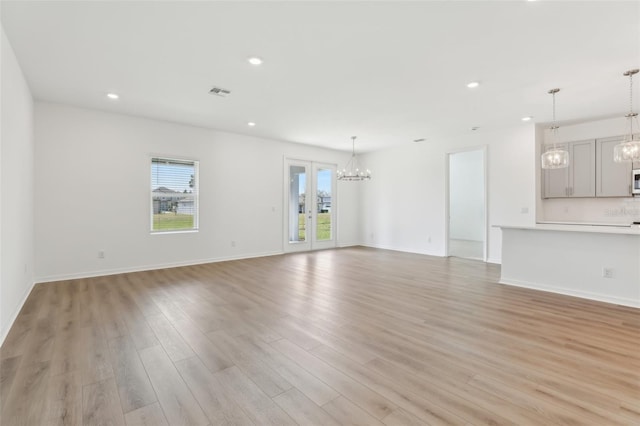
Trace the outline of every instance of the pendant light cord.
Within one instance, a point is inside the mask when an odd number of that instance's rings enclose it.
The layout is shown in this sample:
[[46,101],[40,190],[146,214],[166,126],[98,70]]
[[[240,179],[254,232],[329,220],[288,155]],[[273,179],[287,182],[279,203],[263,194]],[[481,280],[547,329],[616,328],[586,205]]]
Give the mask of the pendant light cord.
[[630,87],[629,96],[629,112],[626,116],[629,120],[629,124],[630,128],[629,132],[629,140],[633,142],[633,123],[634,119],[638,114],[633,112],[633,78],[634,74],[638,73],[638,69],[630,70],[623,74],[629,76],[629,89]]
[[630,94],[629,98],[630,102],[629,115],[632,115],[633,113],[633,74],[631,73],[629,73],[630,85]]
[[553,119],[552,123],[551,130],[553,141],[553,149],[556,150],[557,148],[557,130],[559,127],[556,121],[556,93],[560,91],[560,88],[555,88],[548,91],[549,94],[552,94],[553,104],[552,115]]

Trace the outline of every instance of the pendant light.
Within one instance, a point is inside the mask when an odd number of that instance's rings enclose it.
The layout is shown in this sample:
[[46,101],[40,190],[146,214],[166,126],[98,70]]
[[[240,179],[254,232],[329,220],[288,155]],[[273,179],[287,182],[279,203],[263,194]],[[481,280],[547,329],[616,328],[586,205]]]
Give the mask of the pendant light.
[[633,126],[634,120],[638,125],[637,120],[638,113],[633,113],[633,75],[639,72],[638,68],[626,72],[622,75],[629,77],[629,86],[630,90],[629,101],[630,105],[629,112],[625,117],[627,118],[629,125],[629,131],[628,135],[625,135],[622,142],[614,147],[614,162],[631,162],[640,161],[640,135],[633,133]]
[[548,93],[552,95],[553,99],[553,120],[552,125],[550,128],[550,133],[553,143],[552,148],[543,153],[541,157],[541,167],[544,169],[556,169],[569,167],[569,156],[568,151],[557,148],[558,130],[559,127],[556,122],[556,107],[555,96],[560,90],[559,88],[555,88],[548,91]]
[[360,181],[369,180],[371,177],[371,173],[369,169],[364,170],[359,167],[357,158],[355,152],[355,142],[356,136],[352,136],[352,154],[351,158],[343,170],[337,172],[337,179],[344,181]]

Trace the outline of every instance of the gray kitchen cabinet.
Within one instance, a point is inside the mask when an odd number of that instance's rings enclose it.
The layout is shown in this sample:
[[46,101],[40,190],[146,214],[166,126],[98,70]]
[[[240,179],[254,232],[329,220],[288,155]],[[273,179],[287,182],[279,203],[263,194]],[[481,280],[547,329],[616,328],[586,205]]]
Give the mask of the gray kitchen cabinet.
[[631,190],[631,171],[633,166],[631,162],[623,163],[618,163],[614,161],[613,156],[614,146],[621,142],[622,138],[616,138],[596,139],[596,196],[601,197],[627,197],[632,195]]
[[[558,169],[546,169],[542,171],[543,179],[543,198],[561,198],[568,197],[569,176],[568,172],[568,168],[562,168]],[[558,144],[555,146],[559,149],[568,150],[568,144]],[[552,149],[552,145],[548,145],[544,147],[545,153],[548,149]]]
[[[561,169],[545,169],[542,174],[543,178],[543,198],[595,197],[595,140],[588,140],[557,144],[558,148],[569,150],[569,167]],[[544,146],[545,150],[550,148],[550,146]]]

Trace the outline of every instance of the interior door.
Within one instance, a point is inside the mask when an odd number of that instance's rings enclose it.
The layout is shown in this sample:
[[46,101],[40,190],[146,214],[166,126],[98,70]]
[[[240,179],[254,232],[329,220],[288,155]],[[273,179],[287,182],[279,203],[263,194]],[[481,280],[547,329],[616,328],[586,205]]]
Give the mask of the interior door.
[[285,252],[302,251],[336,247],[336,200],[335,193],[336,185],[335,181],[336,165],[309,161],[290,159],[285,160],[285,210],[285,235],[284,248]]

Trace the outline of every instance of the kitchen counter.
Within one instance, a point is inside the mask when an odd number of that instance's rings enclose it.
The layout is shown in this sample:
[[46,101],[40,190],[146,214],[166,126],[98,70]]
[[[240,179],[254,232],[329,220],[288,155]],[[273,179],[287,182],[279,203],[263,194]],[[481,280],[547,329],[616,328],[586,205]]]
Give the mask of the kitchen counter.
[[640,308],[640,227],[602,224],[539,223],[531,226],[499,226],[502,231],[502,254],[501,283],[553,292]]
[[630,225],[609,224],[558,222],[540,222],[533,226],[508,226],[510,225],[494,226],[503,229],[515,229],[530,230],[551,231],[574,232],[604,233],[609,234],[617,234],[640,235],[640,225]]

